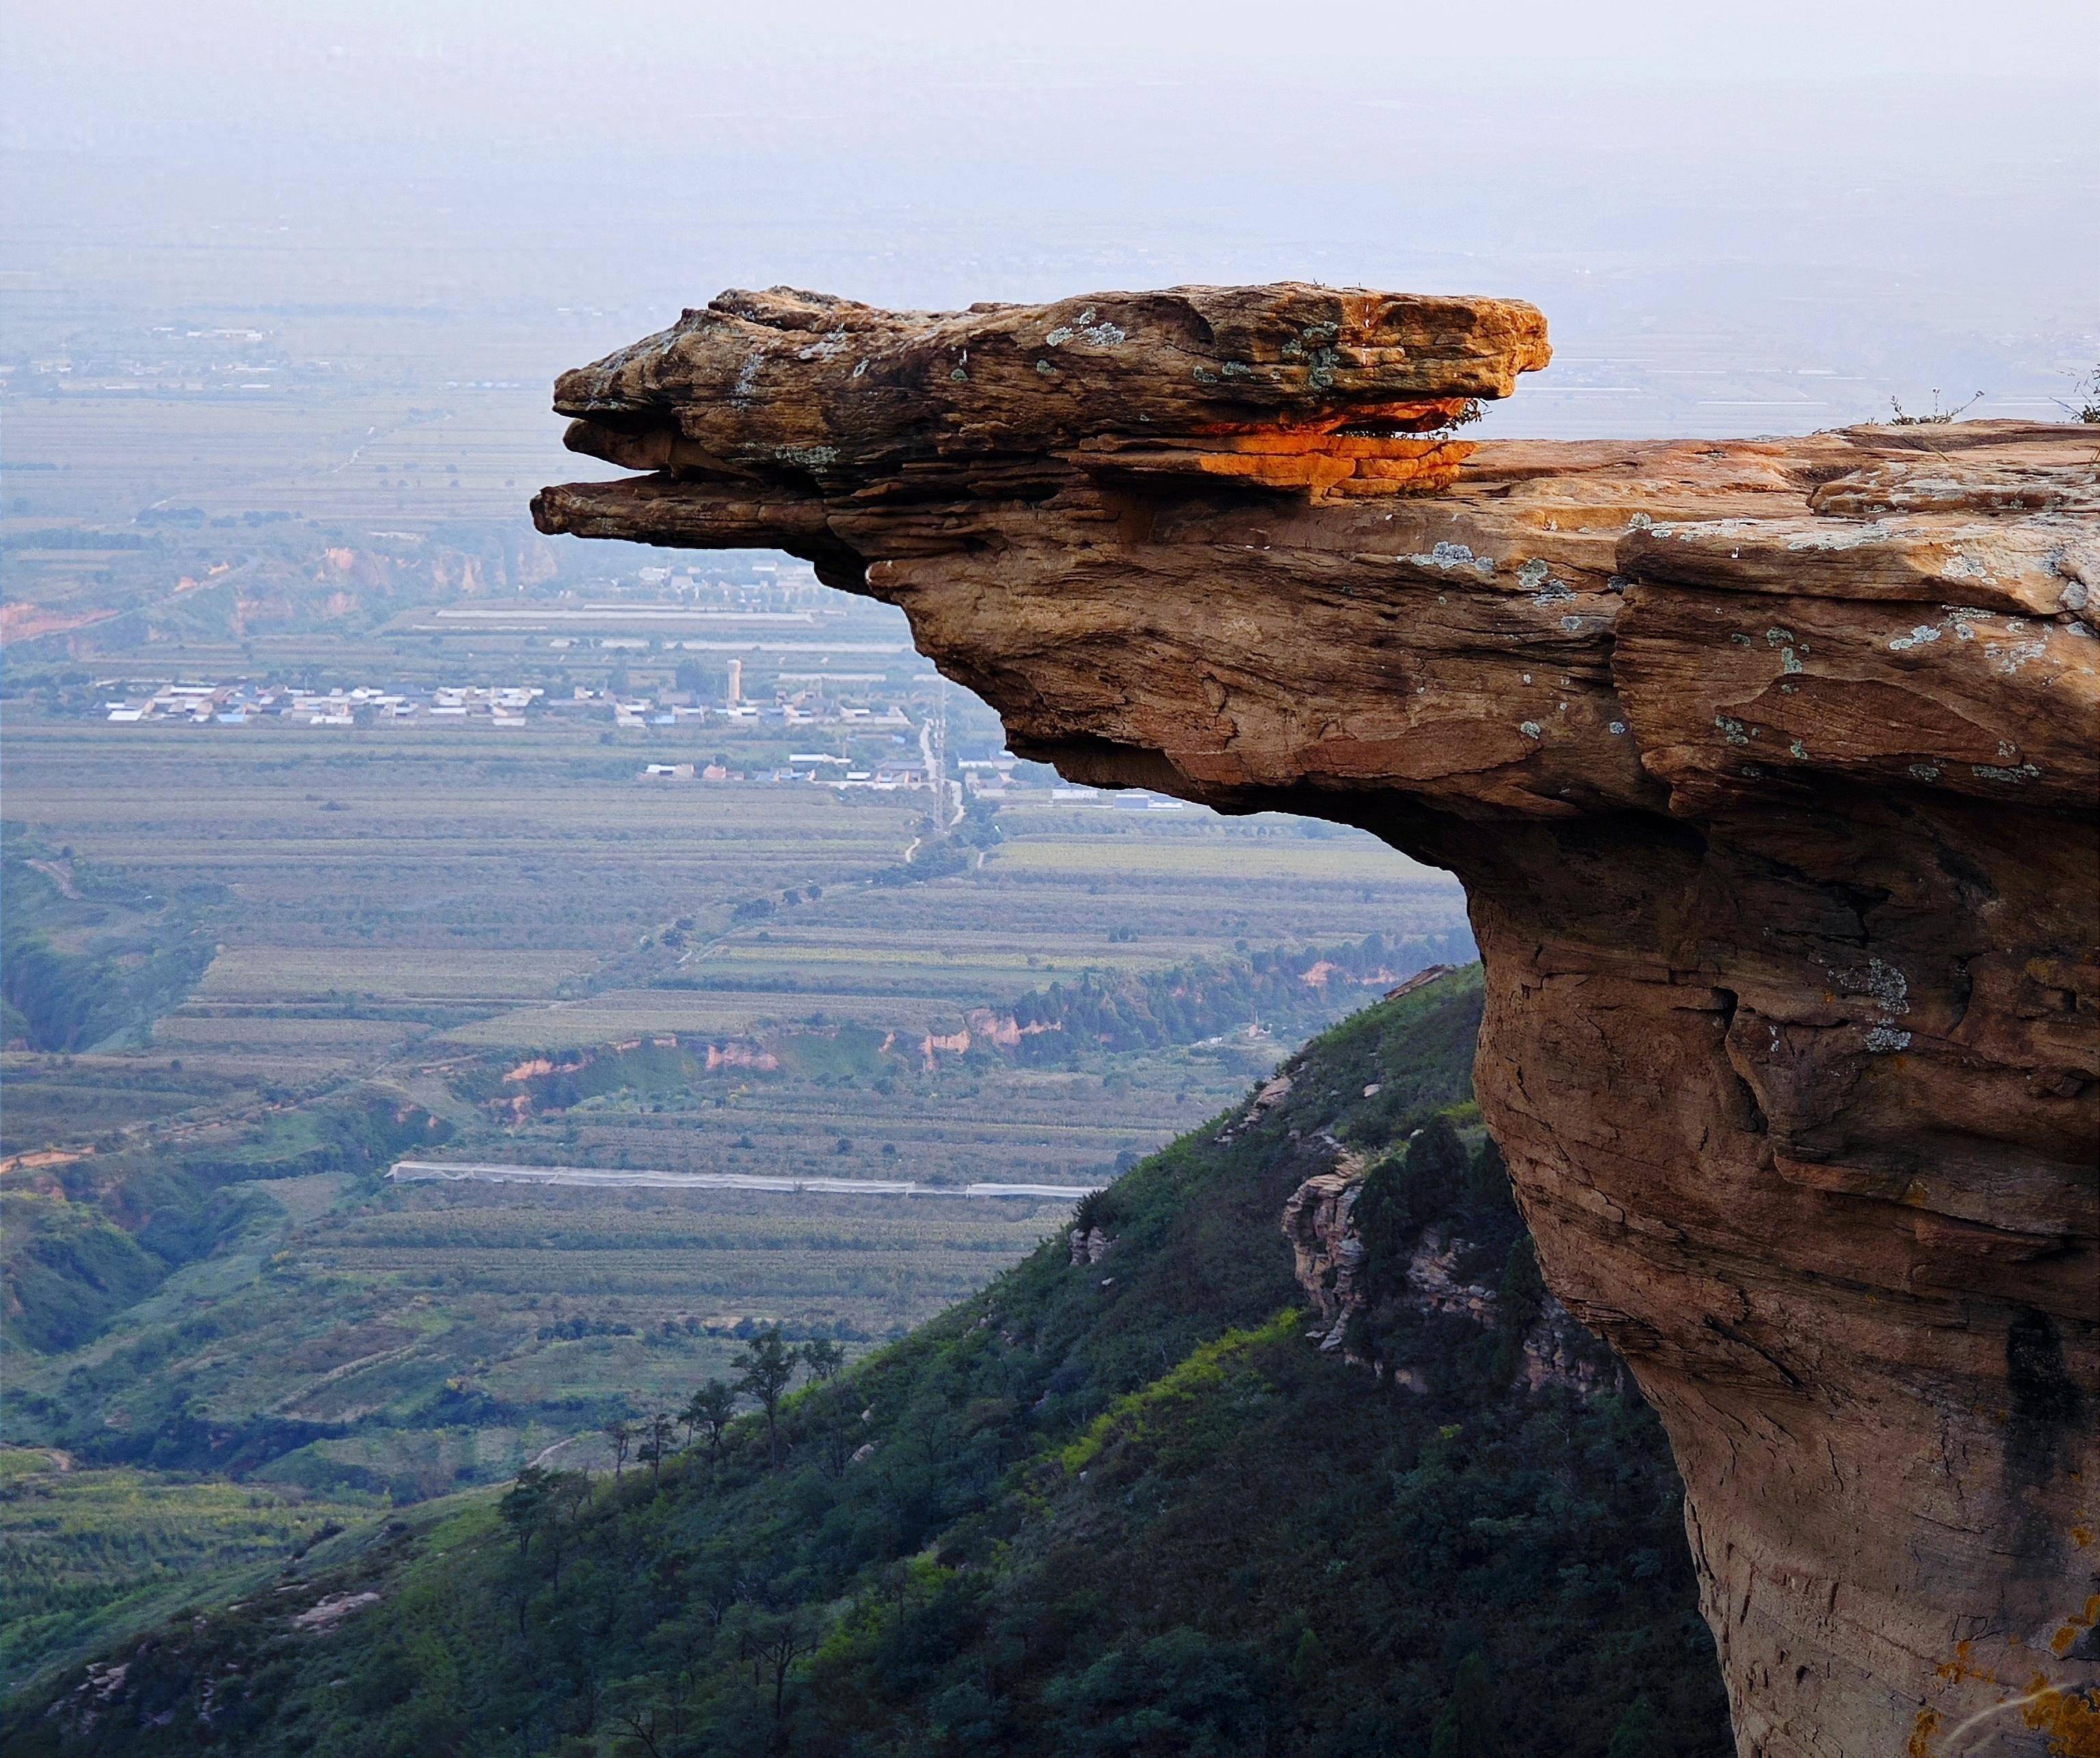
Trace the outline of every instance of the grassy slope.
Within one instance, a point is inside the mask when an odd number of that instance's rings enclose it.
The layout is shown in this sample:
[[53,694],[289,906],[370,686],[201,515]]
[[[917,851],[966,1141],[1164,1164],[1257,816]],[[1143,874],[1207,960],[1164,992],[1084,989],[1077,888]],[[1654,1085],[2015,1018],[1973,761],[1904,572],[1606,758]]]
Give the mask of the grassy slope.
[[275,1212],[262,1200],[271,1182],[338,1170],[369,1173],[394,1156],[439,1138],[428,1114],[380,1089],[368,1089],[304,1112],[267,1118],[244,1140],[215,1150],[173,1151],[150,1143],[58,1167],[44,1175],[18,1174],[0,1195],[0,1347],[20,1347],[46,1355],[70,1349],[91,1341],[116,1317],[144,1300],[177,1269],[267,1230]]
[[[1293,1061],[1290,1097],[1227,1145],[1206,1129],[1142,1164],[1109,1198],[1110,1257],[1075,1268],[1061,1236],[951,1313],[790,1406],[783,1468],[768,1470],[763,1433],[745,1423],[718,1464],[695,1454],[596,1489],[538,1523],[523,1553],[485,1501],[434,1537],[399,1529],[277,1592],[137,1648],[119,1689],[20,1706],[9,1731],[12,1751],[465,1752],[1132,1753],[1723,1753],[1728,1743],[1710,1642],[1696,1616],[1674,1481],[1654,1423],[1637,1403],[1509,1391],[1482,1380],[1478,1347],[1449,1351],[1432,1325],[1416,1341],[1437,1392],[1416,1398],[1307,1345],[1277,1212],[1300,1179],[1332,1164],[1323,1130],[1388,1154],[1431,1111],[1467,1115],[1479,981],[1471,972],[1347,1021]],[[293,1630],[295,1611],[345,1591],[382,1596],[327,1636]]]
[[59,855],[34,837],[10,834],[0,865],[0,889],[7,898],[7,923],[0,939],[0,999],[4,1000],[3,1040],[47,1051],[73,1052],[142,1040],[156,1018],[183,1002],[210,962],[213,949],[195,921],[193,903],[171,904],[119,871]]
[[62,1454],[0,1445],[0,1680],[12,1686],[130,1637],[197,1603],[239,1591],[257,1571],[266,1576],[321,1537],[373,1517],[369,1508],[309,1500],[261,1486],[77,1467]]

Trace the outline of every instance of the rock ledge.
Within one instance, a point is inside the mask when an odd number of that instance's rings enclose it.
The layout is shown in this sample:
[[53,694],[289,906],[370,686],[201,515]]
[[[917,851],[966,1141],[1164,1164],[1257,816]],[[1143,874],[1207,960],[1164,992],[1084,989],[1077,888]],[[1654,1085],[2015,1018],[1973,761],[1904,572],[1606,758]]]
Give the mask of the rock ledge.
[[541,529],[687,546],[775,546],[810,559],[829,582],[902,605],[925,653],[1000,709],[1014,747],[1091,782],[1157,787],[1235,811],[1277,807],[1364,826],[1466,881],[1489,987],[1476,1084],[1558,1297],[1622,1354],[1666,1424],[1688,1487],[1688,1522],[1745,1754],[1828,1758],[2093,1749],[2100,1470],[2100,435],[2082,427],[1985,422],[1745,442],[1459,443],[1449,424],[1546,358],[1542,325],[1528,306],[1286,287],[1127,294],[926,317],[795,294],[733,295],[561,383],[573,446],[653,474],[542,492]]

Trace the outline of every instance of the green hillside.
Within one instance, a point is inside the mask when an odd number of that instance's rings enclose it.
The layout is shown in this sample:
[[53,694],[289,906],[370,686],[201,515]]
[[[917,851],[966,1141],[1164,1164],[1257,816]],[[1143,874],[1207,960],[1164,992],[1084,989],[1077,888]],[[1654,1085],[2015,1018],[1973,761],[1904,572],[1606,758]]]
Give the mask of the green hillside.
[[[1696,1614],[1676,1481],[1656,1424],[1595,1344],[1568,1344],[1561,1373],[1524,1372],[1543,1305],[1525,1237],[1469,1099],[1480,979],[1468,970],[1352,1017],[1284,1066],[1290,1084],[1154,1155],[1085,1208],[1093,1262],[1065,1230],[979,1295],[846,1372],[792,1393],[779,1413],[776,1465],[765,1422],[747,1412],[713,1450],[705,1438],[594,1482],[554,1470],[335,1538],[245,1601],[172,1625],[7,1715],[10,1753],[471,1754],[1094,1754],[1705,1755],[1731,1750],[1711,1641]],[[1347,1352],[1317,1349],[1279,1219],[1291,1194],[1347,1151],[1363,1162],[1361,1308],[1348,1323]],[[1472,1314],[1409,1295],[1426,1254],[1493,1299]]]
[[121,872],[55,850],[11,827],[0,860],[0,886],[7,898],[6,924],[0,932],[0,1043],[46,1051],[73,1052],[141,1040],[158,1017],[182,1002],[210,961],[214,949],[193,919],[199,894],[213,888],[192,886],[175,901],[158,897]]
[[65,1453],[0,1446],[0,1678],[14,1684],[130,1637],[203,1600],[240,1591],[272,1575],[284,1561],[372,1513],[369,1507],[328,1503],[265,1486],[126,1470],[85,1469]]

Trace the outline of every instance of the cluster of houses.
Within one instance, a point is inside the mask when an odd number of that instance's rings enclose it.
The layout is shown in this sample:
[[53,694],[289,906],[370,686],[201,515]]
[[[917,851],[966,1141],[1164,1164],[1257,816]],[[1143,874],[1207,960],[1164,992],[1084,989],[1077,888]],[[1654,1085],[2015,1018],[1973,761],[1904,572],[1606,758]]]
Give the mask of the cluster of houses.
[[[841,791],[936,792],[940,784],[923,762],[899,758],[861,767],[849,757],[825,753],[791,753],[784,764],[770,770],[730,770],[719,762],[651,762],[641,768],[638,779],[652,781],[762,782],[812,784]],[[1132,811],[1179,811],[1185,809],[1185,802],[1140,789],[1102,789],[1056,784],[1045,789],[1038,771],[1033,784],[1017,773],[1019,760],[1007,753],[991,758],[964,760],[956,763],[965,797],[995,804],[1008,802]]]
[[[731,674],[732,701],[704,706],[680,691],[643,697],[577,686],[563,696],[536,686],[446,686],[419,691],[338,687],[326,691],[245,681],[220,684],[98,680],[100,711],[109,722],[239,725],[268,718],[293,724],[350,727],[406,721],[520,727],[536,718],[575,717],[634,727],[677,727],[698,722],[758,722],[777,727],[828,722],[854,735],[880,730],[908,732],[915,724],[904,711],[779,700],[763,705],[741,700],[740,678]],[[883,793],[939,792],[943,782],[928,763],[922,751],[871,761],[824,751],[794,751],[774,768],[730,770],[722,762],[648,762],[638,773],[646,780],[759,781]],[[1039,770],[1032,785],[1017,774],[1017,758],[1002,753],[955,763],[965,797],[991,802],[1017,799],[1125,811],[1179,811],[1183,802],[1138,790],[1106,790],[1057,784],[1044,790]]]
[[99,713],[111,722],[170,722],[239,726],[263,718],[314,726],[354,727],[403,721],[448,722],[473,720],[498,726],[523,726],[529,718],[550,715],[603,722],[624,728],[671,727],[711,722],[781,727],[804,725],[845,725],[856,731],[910,731],[915,723],[902,707],[850,705],[807,689],[762,704],[745,700],[735,682],[727,703],[702,703],[693,693],[671,691],[649,696],[575,685],[566,695],[536,686],[448,686],[424,690],[387,691],[374,687],[316,689],[248,681],[220,683],[102,679],[95,685]]
[[1185,801],[1154,794],[1143,789],[1103,789],[1089,787],[1060,785],[1050,790],[1050,804],[1065,806],[1141,812],[1178,811],[1188,809]]
[[915,724],[902,708],[893,704],[880,709],[843,705],[820,697],[782,698],[765,705],[742,700],[712,706],[693,704],[690,698],[672,693],[658,697],[615,702],[614,721],[621,727],[672,726],[699,720],[775,727],[810,725],[847,725],[857,731],[908,731]]
[[856,767],[845,758],[822,753],[790,753],[785,778],[810,782],[840,790],[865,789],[884,792],[933,791],[936,780],[922,762],[899,760],[882,762],[871,768]]
[[[371,687],[320,689],[244,682],[220,684],[165,682],[126,689],[122,695],[105,695],[100,709],[110,722],[173,722],[236,726],[265,718],[315,726],[354,727],[409,718],[439,722],[477,719],[496,725],[525,725],[528,710],[542,705],[545,692],[538,687],[457,687],[416,692],[394,692]],[[97,687],[107,692],[116,681],[108,679]]]
[[[12,360],[0,367],[0,383],[7,388],[159,393],[234,389],[250,391],[275,389],[293,364],[274,346],[266,356],[262,346],[271,339],[262,330],[247,328],[199,328],[165,324],[152,327],[143,349],[134,334],[68,342],[62,352],[51,356]],[[307,361],[302,366],[326,369],[327,362]]]
[[827,753],[792,753],[783,766],[757,771],[727,769],[721,764],[648,762],[639,771],[640,779],[655,780],[743,781],[755,780],[779,783],[810,783],[836,789],[867,789],[885,792],[935,790],[935,780],[921,762],[880,762],[871,768],[858,767],[847,758]]

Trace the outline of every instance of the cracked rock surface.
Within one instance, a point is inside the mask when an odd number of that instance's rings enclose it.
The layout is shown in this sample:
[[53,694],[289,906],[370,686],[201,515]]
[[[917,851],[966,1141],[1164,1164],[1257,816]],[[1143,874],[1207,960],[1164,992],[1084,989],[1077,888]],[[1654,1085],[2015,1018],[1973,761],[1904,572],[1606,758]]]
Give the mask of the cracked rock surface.
[[2091,1751],[2100,1716],[2100,433],[2080,426],[1978,422],[1731,442],[1462,443],[1450,424],[1547,359],[1543,323],[1529,306],[1289,286],[1120,294],[943,316],[888,313],[803,294],[734,294],[560,383],[572,446],[649,474],[542,491],[541,529],[689,547],[776,547],[810,559],[829,583],[901,605],[924,653],[1000,709],[1013,748],[1088,782],[1151,786],[1234,811],[1277,808],[1360,825],[1464,880],[1488,978],[1476,1084],[1558,1297],[1622,1354],[1665,1420],[1688,1485],[1688,1526],[1745,1755]]

